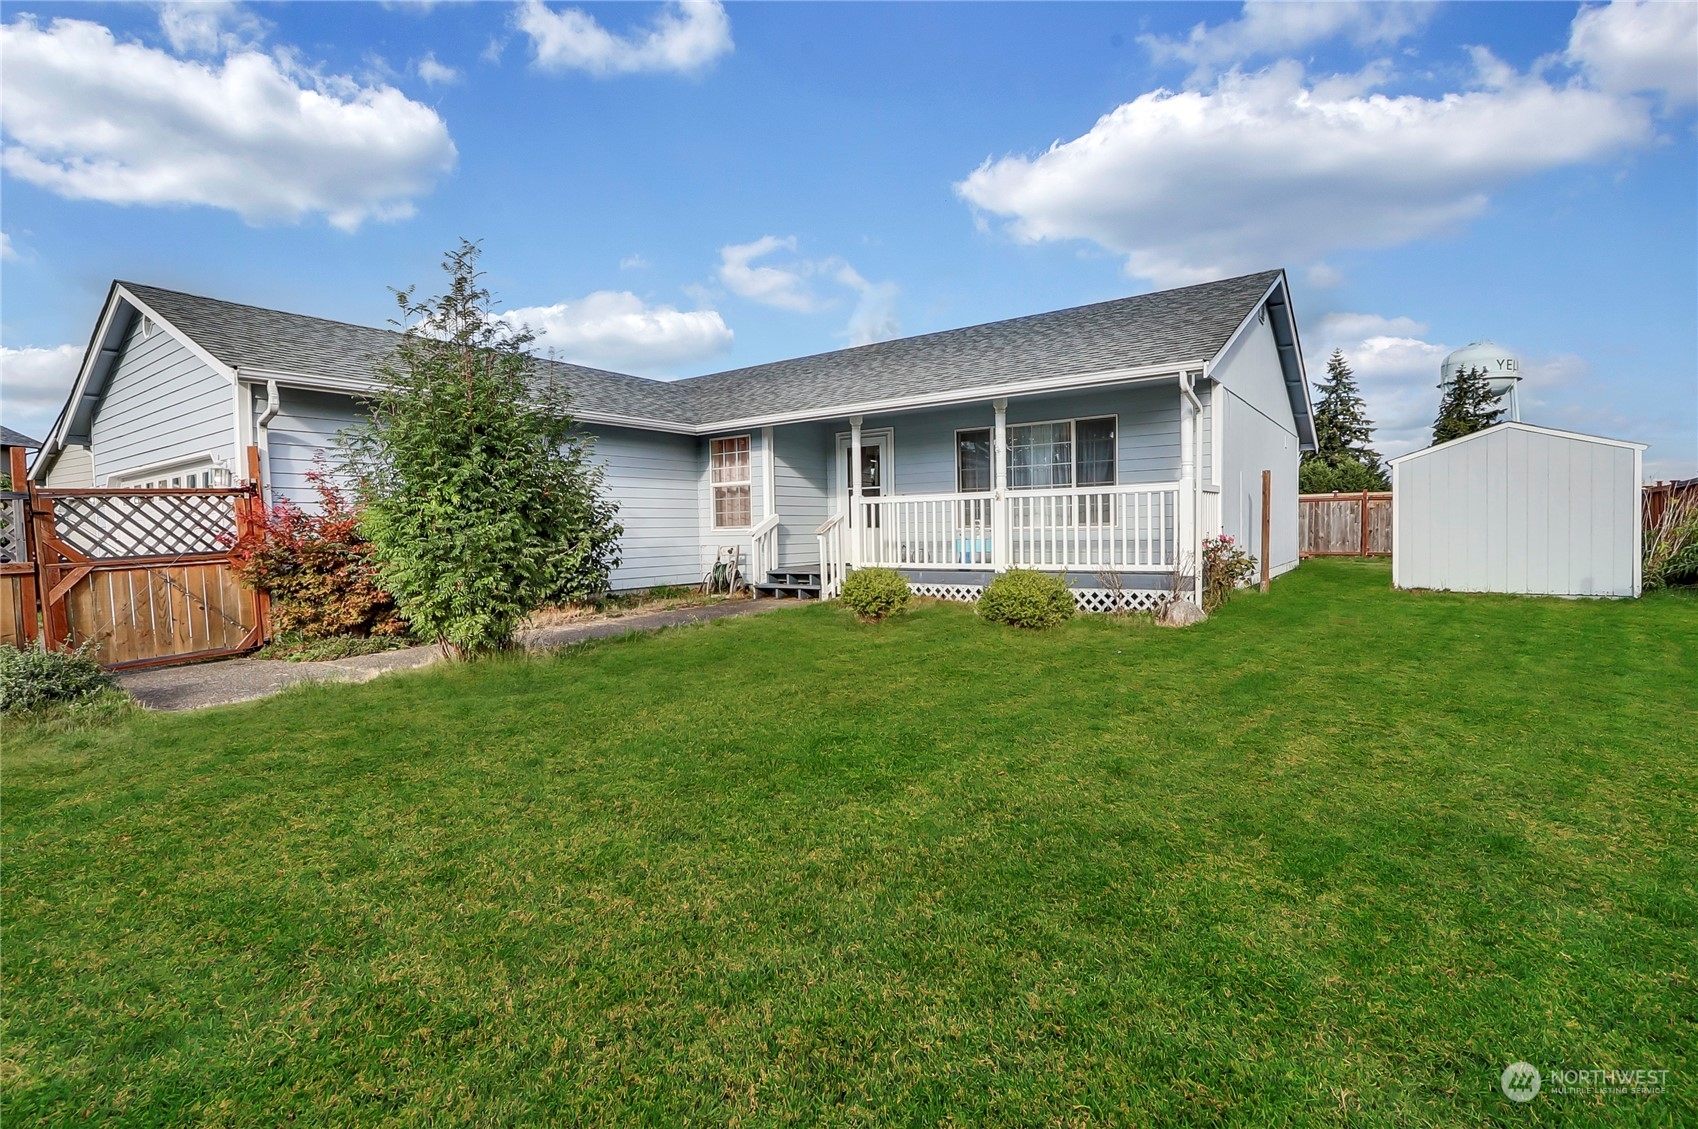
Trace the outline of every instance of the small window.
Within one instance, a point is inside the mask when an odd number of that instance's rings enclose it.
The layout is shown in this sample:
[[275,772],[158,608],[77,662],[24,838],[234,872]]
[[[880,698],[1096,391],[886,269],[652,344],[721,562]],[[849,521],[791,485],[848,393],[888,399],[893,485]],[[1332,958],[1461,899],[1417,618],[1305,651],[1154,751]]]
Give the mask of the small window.
[[745,435],[710,440],[710,473],[713,497],[713,524],[716,529],[746,528],[752,525],[750,486],[750,437]]
[[1115,418],[1078,420],[1075,425],[1077,461],[1075,481],[1080,486],[1112,486],[1116,480],[1115,455],[1116,451]]
[[957,451],[958,492],[986,492],[993,488],[992,449],[992,429],[986,428],[960,431],[956,433]]

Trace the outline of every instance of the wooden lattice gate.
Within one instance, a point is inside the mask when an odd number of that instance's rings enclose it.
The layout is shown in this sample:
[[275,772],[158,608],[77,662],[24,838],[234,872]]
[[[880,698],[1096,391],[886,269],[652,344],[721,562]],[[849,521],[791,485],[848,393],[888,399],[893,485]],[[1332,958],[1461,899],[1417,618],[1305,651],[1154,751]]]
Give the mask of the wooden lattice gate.
[[245,485],[231,488],[171,489],[32,489],[29,493],[30,535],[42,641],[50,648],[91,646],[101,662],[110,668],[130,668],[234,655],[258,646],[267,637],[267,603],[262,595],[244,587],[233,573],[231,551],[262,513],[257,481]]

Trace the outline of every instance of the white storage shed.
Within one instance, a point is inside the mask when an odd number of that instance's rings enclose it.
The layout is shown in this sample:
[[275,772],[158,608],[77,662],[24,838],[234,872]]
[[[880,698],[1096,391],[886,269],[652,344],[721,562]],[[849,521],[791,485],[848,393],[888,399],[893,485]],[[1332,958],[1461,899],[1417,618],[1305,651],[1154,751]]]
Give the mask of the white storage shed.
[[1515,422],[1508,422],[1392,460],[1393,514],[1393,582],[1395,587],[1568,596],[1638,597],[1641,592],[1641,476],[1644,445]]

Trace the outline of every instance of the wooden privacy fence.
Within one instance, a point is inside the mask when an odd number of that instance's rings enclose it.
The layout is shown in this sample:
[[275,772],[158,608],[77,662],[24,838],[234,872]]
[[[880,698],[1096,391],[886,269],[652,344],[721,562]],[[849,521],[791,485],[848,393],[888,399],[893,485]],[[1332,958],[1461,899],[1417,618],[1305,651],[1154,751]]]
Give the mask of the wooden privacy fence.
[[268,634],[268,605],[265,596],[244,587],[235,575],[231,555],[239,539],[262,518],[256,451],[249,450],[249,484],[232,488],[168,489],[36,489],[7,496],[0,532],[0,640],[22,646],[38,637],[48,649],[91,647],[99,662],[112,669],[157,665],[237,654],[260,645]]
[[35,639],[37,632],[37,608],[35,570],[29,551],[28,492],[0,492],[0,642],[18,647],[26,646]]
[[1690,479],[1682,481],[1668,481],[1646,484],[1643,488],[1643,524],[1648,531],[1659,524],[1666,509],[1677,498],[1684,498],[1687,506],[1698,506],[1698,479]]
[[1299,496],[1300,555],[1304,557],[1326,555],[1388,555],[1392,549],[1392,494],[1388,492],[1363,492],[1355,494],[1305,494]]

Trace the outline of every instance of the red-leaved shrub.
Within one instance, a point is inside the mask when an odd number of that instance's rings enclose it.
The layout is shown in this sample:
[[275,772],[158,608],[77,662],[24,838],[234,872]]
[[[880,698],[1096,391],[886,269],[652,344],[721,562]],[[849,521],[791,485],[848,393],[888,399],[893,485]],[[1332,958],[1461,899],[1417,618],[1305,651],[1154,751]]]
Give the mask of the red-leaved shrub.
[[369,545],[358,533],[358,513],[320,462],[307,475],[318,498],[319,512],[309,512],[283,498],[265,508],[262,523],[237,542],[231,553],[236,573],[245,584],[271,595],[273,624],[279,631],[297,633],[308,640],[343,635],[399,636],[408,632],[391,596],[380,585]]

